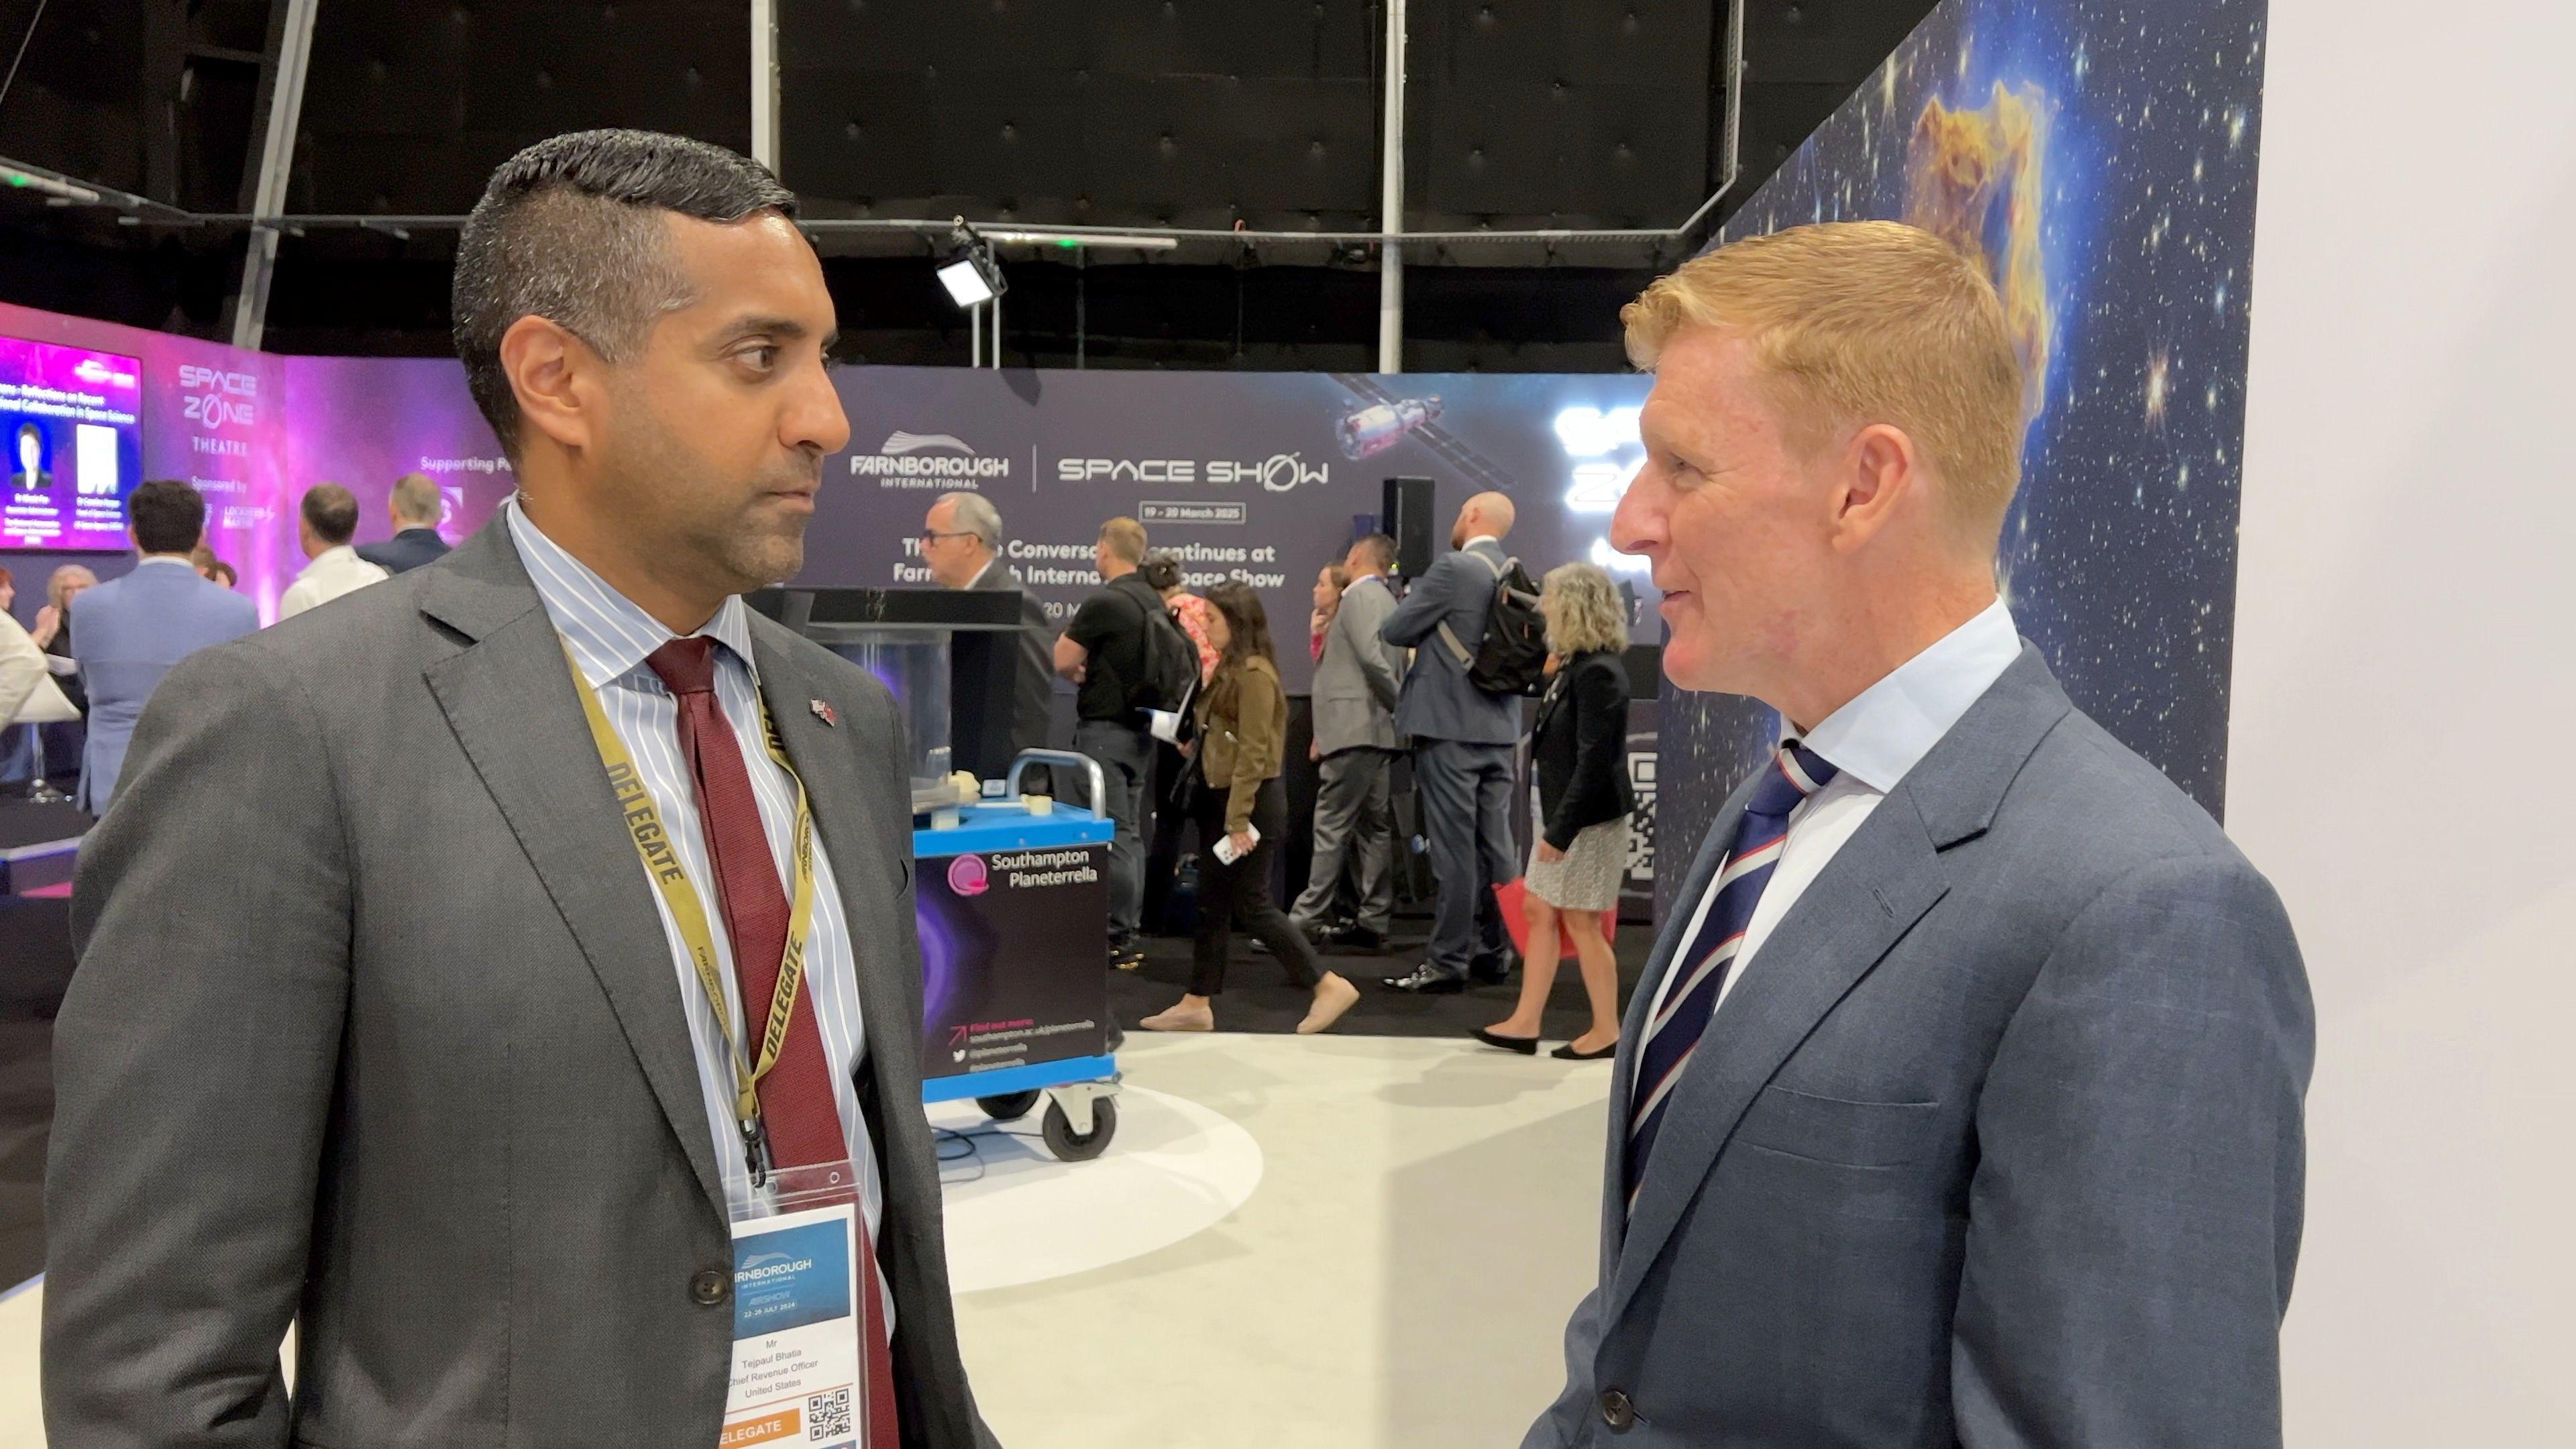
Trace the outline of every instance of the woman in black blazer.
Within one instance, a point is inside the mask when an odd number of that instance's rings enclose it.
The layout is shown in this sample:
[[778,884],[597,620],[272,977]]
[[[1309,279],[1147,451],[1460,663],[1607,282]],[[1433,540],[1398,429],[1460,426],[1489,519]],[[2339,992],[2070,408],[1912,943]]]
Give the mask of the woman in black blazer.
[[1614,920],[1628,855],[1629,818],[1636,804],[1627,769],[1628,688],[1621,654],[1627,640],[1623,600],[1605,570],[1581,561],[1548,572],[1539,602],[1547,624],[1551,677],[1539,710],[1531,747],[1542,812],[1524,881],[1527,946],[1520,1003],[1509,1019],[1473,1034],[1489,1046],[1534,1055],[1558,969],[1560,929],[1574,942],[1592,1016],[1591,1028],[1552,1055],[1577,1061],[1607,1058],[1616,1051],[1620,1025],[1615,957],[1603,929],[1605,912]]

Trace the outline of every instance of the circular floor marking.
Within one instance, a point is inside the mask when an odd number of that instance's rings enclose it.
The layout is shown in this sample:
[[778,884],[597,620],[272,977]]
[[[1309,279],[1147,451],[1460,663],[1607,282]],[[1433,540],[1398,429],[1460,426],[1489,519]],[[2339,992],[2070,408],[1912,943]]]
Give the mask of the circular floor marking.
[[[1178,1243],[1226,1218],[1252,1196],[1264,1172],[1261,1149],[1246,1130],[1210,1109],[1179,1097],[1129,1086],[1118,1095],[1118,1133],[1103,1156],[1086,1163],[1059,1163],[1036,1137],[1045,1104],[1007,1128],[1012,1135],[978,1135],[973,1159],[953,1137],[940,1137],[949,1266],[953,1291],[971,1292],[1049,1280],[1133,1260]],[[934,1105],[928,1112],[934,1128],[981,1133],[995,1127],[970,1101]]]

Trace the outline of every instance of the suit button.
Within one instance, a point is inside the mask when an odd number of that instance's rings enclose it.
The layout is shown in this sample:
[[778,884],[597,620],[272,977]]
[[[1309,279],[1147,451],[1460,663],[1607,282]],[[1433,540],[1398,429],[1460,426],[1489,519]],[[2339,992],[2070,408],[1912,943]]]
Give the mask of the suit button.
[[690,1292],[694,1301],[703,1306],[716,1306],[726,1301],[729,1289],[728,1275],[718,1270],[709,1269],[695,1274],[690,1281]]
[[1623,1392],[1614,1389],[1604,1393],[1600,1400],[1600,1411],[1605,1424],[1615,1432],[1625,1432],[1633,1426],[1636,1420],[1633,1404]]

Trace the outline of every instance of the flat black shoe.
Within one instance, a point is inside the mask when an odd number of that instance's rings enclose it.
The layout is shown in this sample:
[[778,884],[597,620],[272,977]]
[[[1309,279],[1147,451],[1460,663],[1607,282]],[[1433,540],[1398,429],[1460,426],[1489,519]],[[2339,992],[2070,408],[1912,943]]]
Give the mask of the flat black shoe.
[[1391,989],[1419,995],[1439,995],[1462,994],[1467,986],[1463,978],[1447,974],[1426,963],[1407,975],[1387,980],[1384,984]]
[[1483,1028],[1471,1029],[1470,1035],[1483,1044],[1502,1050],[1526,1056],[1535,1056],[1538,1042],[1535,1037],[1521,1037],[1499,1034]]
[[1610,1059],[1616,1055],[1618,1043],[1615,1039],[1610,1045],[1594,1052],[1578,1052],[1570,1042],[1551,1051],[1550,1056],[1560,1060],[1579,1061],[1594,1061]]

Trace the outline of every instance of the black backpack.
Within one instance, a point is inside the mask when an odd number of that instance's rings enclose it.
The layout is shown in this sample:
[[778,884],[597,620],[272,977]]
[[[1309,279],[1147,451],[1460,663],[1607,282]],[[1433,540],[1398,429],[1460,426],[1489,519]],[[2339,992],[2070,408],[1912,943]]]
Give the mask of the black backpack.
[[1199,682],[1198,649],[1169,610],[1157,600],[1152,606],[1129,590],[1131,602],[1135,603],[1144,617],[1142,647],[1144,678],[1128,682],[1127,705],[1132,710],[1158,709],[1169,711],[1185,711]]
[[[1535,694],[1544,677],[1544,663],[1548,653],[1544,618],[1539,607],[1539,589],[1516,558],[1510,558],[1500,567],[1479,644],[1471,654],[1444,621],[1437,629],[1442,639],[1464,669],[1471,684],[1484,693],[1509,696]],[[1496,567],[1480,553],[1473,555],[1489,569]]]

